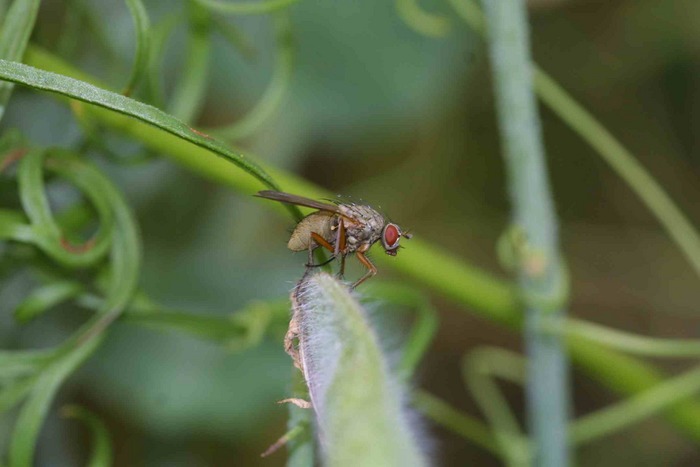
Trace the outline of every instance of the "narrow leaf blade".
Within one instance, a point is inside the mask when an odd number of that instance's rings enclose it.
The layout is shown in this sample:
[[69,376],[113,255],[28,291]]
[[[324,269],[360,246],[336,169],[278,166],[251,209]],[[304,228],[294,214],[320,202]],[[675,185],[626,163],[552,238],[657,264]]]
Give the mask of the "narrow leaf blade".
[[[18,61],[22,58],[35,23],[40,0],[15,0],[8,11],[2,26],[2,33],[0,36],[0,58],[9,60]],[[13,83],[0,83],[0,120],[4,114],[6,107],[11,95]]]

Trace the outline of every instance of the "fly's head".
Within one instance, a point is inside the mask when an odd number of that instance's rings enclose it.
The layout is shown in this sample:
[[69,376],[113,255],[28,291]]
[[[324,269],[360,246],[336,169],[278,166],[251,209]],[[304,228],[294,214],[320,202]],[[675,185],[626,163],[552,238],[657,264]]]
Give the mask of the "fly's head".
[[393,223],[386,223],[382,231],[381,238],[382,245],[387,255],[396,256],[397,252],[400,247],[400,241],[402,237],[409,239],[413,236],[410,233],[402,231],[398,225]]

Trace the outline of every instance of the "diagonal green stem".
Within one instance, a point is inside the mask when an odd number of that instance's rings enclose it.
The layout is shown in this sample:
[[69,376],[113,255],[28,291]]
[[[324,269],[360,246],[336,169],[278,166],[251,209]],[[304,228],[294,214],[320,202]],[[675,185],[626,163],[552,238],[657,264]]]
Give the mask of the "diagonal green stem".
[[632,333],[618,330],[586,321],[571,318],[564,321],[563,328],[559,331],[552,328],[552,332],[563,332],[569,336],[581,338],[612,348],[633,354],[656,357],[695,358],[700,357],[700,340],[694,339],[679,339],[657,338],[642,336]]
[[488,428],[479,420],[461,413],[443,401],[429,393],[419,390],[414,393],[413,400],[414,406],[433,421],[449,429],[494,454],[501,454],[497,441]]
[[583,444],[618,431],[642,420],[682,400],[700,392],[700,366],[688,372],[659,384],[651,389],[612,406],[595,412],[575,421],[570,432],[571,441],[576,444]]
[[521,431],[517,421],[495,381],[495,375],[521,385],[525,382],[526,376],[525,372],[526,362],[524,358],[518,354],[499,348],[486,347],[476,349],[463,358],[462,375],[472,395],[490,423],[492,429],[499,446],[500,453],[506,464],[512,467],[530,465],[532,460],[532,452],[528,438]]

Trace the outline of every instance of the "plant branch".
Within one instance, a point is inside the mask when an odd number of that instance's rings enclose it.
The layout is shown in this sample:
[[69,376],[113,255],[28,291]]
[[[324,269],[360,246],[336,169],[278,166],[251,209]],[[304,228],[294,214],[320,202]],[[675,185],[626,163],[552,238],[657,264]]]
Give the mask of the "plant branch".
[[558,250],[557,222],[548,180],[539,120],[530,71],[529,35],[525,2],[521,0],[505,0],[497,2],[484,2],[500,130],[507,170],[513,214],[513,225],[523,233],[525,243],[519,246],[519,285],[526,308],[526,319],[524,332],[528,357],[527,412],[537,465],[548,466],[569,466],[569,452],[567,436],[569,397],[568,362],[562,337],[543,332],[543,324],[549,321],[558,321],[565,312],[560,295],[561,284],[566,281]]

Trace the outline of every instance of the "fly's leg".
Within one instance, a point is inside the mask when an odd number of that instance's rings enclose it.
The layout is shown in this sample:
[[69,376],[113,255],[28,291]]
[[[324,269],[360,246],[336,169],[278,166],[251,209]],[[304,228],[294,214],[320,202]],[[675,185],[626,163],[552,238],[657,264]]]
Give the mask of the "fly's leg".
[[335,258],[335,254],[328,260],[320,264],[313,264],[313,250],[315,246],[314,241],[318,245],[323,247],[330,251],[331,253],[335,253],[335,248],[326,240],[322,236],[315,232],[311,232],[311,238],[309,242],[308,257],[308,261],[306,265],[307,268],[315,267],[319,267],[329,263]]
[[338,275],[338,277],[342,279],[344,278],[344,274],[345,264],[346,255],[343,254],[341,257],[340,262],[340,267]]
[[343,219],[339,218],[336,238],[334,256],[340,255],[340,267],[338,275],[339,279],[343,279],[344,275],[346,251],[346,243],[347,237]]
[[364,254],[366,252],[370,245],[363,245],[356,251],[356,255],[359,261],[368,269],[367,273],[352,285],[353,290],[363,282],[370,277],[376,275],[377,271],[376,267],[373,264]]

